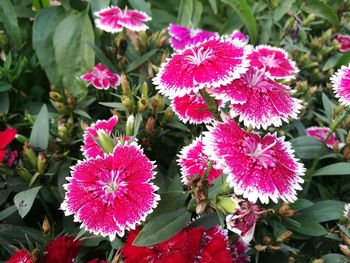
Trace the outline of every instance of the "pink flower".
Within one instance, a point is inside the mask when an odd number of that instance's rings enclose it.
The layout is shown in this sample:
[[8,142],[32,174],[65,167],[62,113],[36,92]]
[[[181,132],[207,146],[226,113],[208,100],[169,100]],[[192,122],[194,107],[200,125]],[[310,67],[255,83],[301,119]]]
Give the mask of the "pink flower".
[[234,79],[239,78],[242,74],[246,72],[249,62],[246,58],[252,48],[239,41],[226,41],[218,37],[209,39],[191,46],[186,47],[185,49],[174,54],[167,62],[163,63],[159,72],[153,81],[160,93],[172,98],[198,91],[206,86],[215,87],[230,83]]
[[254,128],[260,128],[267,129],[268,126],[273,125],[277,127],[282,125],[282,121],[288,122],[288,118],[297,118],[297,116],[301,107],[300,101],[292,97],[291,98],[292,91],[289,87],[281,84],[271,79],[265,74],[263,69],[258,71],[256,68],[250,68],[248,72],[243,75],[240,79],[232,81],[230,84],[215,88],[209,89],[211,94],[213,94],[217,99],[230,100],[231,104],[231,109],[230,113],[233,118],[239,115],[239,122],[243,121],[245,126],[251,125]]
[[233,262],[231,263],[243,263],[250,262],[250,257],[246,255],[249,249],[249,248],[245,242],[239,237],[238,237],[232,242],[231,251]]
[[[195,175],[204,176],[207,169],[209,161],[208,156],[204,152],[204,145],[202,139],[199,137],[194,140],[191,144],[184,147],[178,156],[179,158],[177,161],[179,164],[181,171],[181,180],[185,185],[189,185],[189,179]],[[208,182],[210,183],[222,174],[222,172],[214,167],[216,164],[215,162],[208,175]]]
[[227,229],[239,235],[247,245],[253,238],[256,224],[257,220],[261,215],[262,209],[257,205],[249,202],[241,199],[242,200],[238,200],[238,204],[237,204],[239,208],[232,214],[226,217],[226,221]]
[[144,31],[148,29],[148,26],[143,23],[152,20],[147,14],[141,11],[135,10],[129,10],[128,11],[126,7],[125,10],[121,10],[120,8],[115,6],[111,6],[111,7],[103,9],[94,14],[98,17],[95,21],[97,27],[104,31],[112,33],[117,33],[122,31],[124,27],[131,30],[136,31]]
[[7,152],[6,148],[15,137],[17,133],[17,130],[13,128],[7,128],[3,131],[0,131],[0,164],[3,161]]
[[265,69],[266,72],[269,73],[272,78],[281,79],[290,79],[294,78],[296,73],[299,71],[294,61],[293,61],[288,58],[288,54],[285,50],[281,48],[264,45],[260,45],[255,48],[254,52],[250,54],[249,59],[251,60],[250,65],[258,68],[259,69]]
[[181,121],[185,123],[190,122],[188,123],[195,124],[208,123],[213,120],[214,117],[201,95],[193,92],[189,93],[191,94],[186,94],[181,97],[175,97],[171,102],[171,106],[174,111]]
[[107,120],[99,120],[94,124],[91,125],[91,127],[87,128],[84,134],[84,139],[83,141],[84,143],[81,149],[85,158],[95,158],[98,156],[102,157],[103,155],[104,157],[104,152],[99,145],[95,140],[98,136],[97,132],[100,130],[104,131],[107,135],[111,135],[113,130],[117,124],[118,118],[115,114],[114,116],[113,116]]
[[186,46],[190,45],[195,44],[202,41],[214,36],[214,37],[219,35],[215,32],[211,32],[200,29],[191,29],[184,27],[180,25],[172,24],[170,24],[168,30],[171,37],[170,42],[173,48],[177,50],[181,50],[185,48]]
[[228,174],[227,181],[234,190],[237,195],[242,195],[250,201],[255,203],[259,198],[262,203],[268,203],[270,197],[275,203],[280,198],[286,201],[292,202],[296,200],[296,191],[301,189],[300,183],[304,182],[300,176],[304,175],[305,170],[302,164],[297,162],[292,150],[290,142],[285,142],[283,137],[278,139],[275,134],[267,134],[261,138],[259,134],[246,132],[240,128],[234,120],[229,120],[224,123],[217,123],[212,127],[208,127],[209,131],[203,140],[205,145],[206,152],[210,159],[217,161],[220,166],[224,169],[224,173]]
[[23,249],[21,249],[14,253],[6,262],[7,263],[32,263],[34,262],[31,255],[27,250]]
[[19,152],[16,150],[12,150],[14,151],[11,151],[7,160],[7,166],[12,167],[16,165],[14,164],[16,164],[19,157]]
[[112,72],[105,66],[99,63],[94,68],[90,70],[85,74],[80,77],[82,79],[93,85],[95,88],[100,89],[104,89],[106,90],[110,88],[108,87],[116,88],[119,84],[120,86],[120,78],[118,74]]
[[134,229],[137,224],[144,220],[149,213],[151,213],[156,206],[160,196],[154,193],[158,188],[150,182],[154,177],[154,172],[155,166],[143,153],[141,149],[134,143],[127,145],[117,145],[112,154],[94,159],[89,159],[79,162],[72,170],[69,183],[65,185],[66,192],[64,201],[61,206],[66,215],[74,214],[74,220],[78,222],[82,222],[82,227],[96,235],[109,236],[112,241],[117,234],[122,237],[126,229]]
[[234,30],[231,34],[226,36],[227,39],[231,39],[232,40],[237,39],[247,44],[249,42],[249,38],[245,34],[238,30]]
[[[315,137],[318,140],[322,142],[324,142],[328,133],[329,133],[330,129],[326,127],[318,127],[314,126],[306,129],[306,132],[307,136]],[[333,133],[328,140],[326,144],[329,148],[333,148],[335,144],[336,145],[340,148],[344,147],[343,146],[343,143],[337,140],[336,139],[336,135]]]
[[334,73],[330,79],[332,83],[333,89],[335,93],[335,97],[339,98],[339,101],[350,107],[350,64],[347,66],[342,66],[335,74]]
[[350,36],[348,35],[339,35],[336,40],[337,40],[337,41],[341,46],[339,50],[342,52],[346,52],[350,50]]
[[75,236],[60,236],[49,243],[45,249],[45,254],[42,263],[62,263],[75,262],[75,259],[79,252],[81,248],[81,243],[79,240],[75,240]]

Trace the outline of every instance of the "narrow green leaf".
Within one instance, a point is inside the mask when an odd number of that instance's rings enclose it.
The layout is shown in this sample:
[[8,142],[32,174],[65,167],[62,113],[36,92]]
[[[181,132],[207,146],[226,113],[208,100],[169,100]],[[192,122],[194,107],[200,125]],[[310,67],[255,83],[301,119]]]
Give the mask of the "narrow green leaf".
[[314,176],[322,176],[341,175],[350,175],[350,162],[341,162],[329,165],[328,165],[317,170],[315,172],[313,175]]
[[167,192],[160,195],[161,197],[160,201],[157,207],[150,216],[149,218],[153,218],[156,216],[173,211],[180,209],[184,204],[187,198],[188,198],[189,192],[181,191],[171,191],[173,192]]
[[341,254],[330,253],[332,254],[327,254],[323,256],[322,257],[324,263],[348,263],[349,261],[349,259],[345,256]]
[[194,7],[193,8],[193,12],[191,22],[192,20],[192,26],[195,28],[197,28],[201,18],[203,10],[203,5],[201,1],[199,0],[194,0],[193,3]]
[[202,226],[206,229],[209,229],[215,226],[220,225],[220,221],[217,213],[216,212],[212,212],[214,213],[206,214],[202,215],[200,218],[194,221],[190,224],[190,227],[197,227]]
[[312,206],[302,210],[299,212],[298,216],[302,217],[306,217],[311,219],[319,223],[339,219],[342,215],[344,208],[345,202],[334,200],[325,200],[313,204]]
[[296,0],[289,0],[287,1],[282,1],[273,12],[273,19],[274,23],[276,23],[280,21],[288,12],[291,8],[295,1]]
[[118,109],[119,110],[127,112],[128,111],[126,107],[121,103],[115,102],[99,102],[99,104],[107,107],[114,108]]
[[191,132],[191,130],[185,125],[179,121],[175,119],[174,119],[170,122],[166,123],[166,125],[170,127],[179,129],[186,132]]
[[8,82],[1,81],[0,84],[0,93],[3,92],[9,91],[11,88],[12,87],[11,84],[7,83]]
[[1,92],[0,95],[0,116],[3,115],[7,114],[9,110],[10,104],[9,97],[7,92]]
[[117,69],[109,59],[104,55],[103,51],[92,43],[88,43],[88,44],[95,52],[96,57],[101,61],[103,65],[107,66],[110,70],[117,73],[118,71]]
[[156,49],[154,49],[146,53],[136,60],[129,64],[126,70],[126,72],[129,72],[137,68],[147,61],[148,60],[159,50]]
[[239,16],[247,28],[247,29],[249,33],[250,39],[252,43],[256,43],[255,42],[257,38],[258,32],[256,20],[249,4],[244,0],[220,0],[224,3],[227,4],[236,11]]
[[325,93],[322,93],[322,101],[325,112],[327,117],[329,121],[332,120],[333,116],[333,106],[331,102]]
[[14,205],[11,206],[1,211],[0,212],[0,221],[4,220],[5,219],[9,216],[16,212],[17,210],[16,206]]
[[89,119],[92,119],[90,115],[85,111],[80,109],[75,109],[73,112],[79,115]]
[[43,9],[49,7],[50,5],[51,0],[33,0],[33,7],[37,10]]
[[322,236],[327,234],[327,232],[325,228],[314,220],[304,217],[302,218],[298,218],[294,220],[286,220],[285,223],[286,227],[291,230],[304,235],[314,237]]
[[91,5],[91,9],[93,16],[95,13],[95,12],[99,11],[105,8],[109,7],[110,0],[92,0],[90,1]]
[[0,190],[0,205],[2,205],[7,199],[11,192],[11,190],[7,189],[4,189]]
[[336,68],[340,68],[343,65],[348,65],[350,62],[350,52],[345,52],[347,53],[342,54],[342,56],[341,56],[336,64]]
[[40,112],[39,113],[36,117],[36,119],[31,132],[29,143],[31,146],[42,149],[47,149],[49,138],[49,118],[48,111],[45,103],[41,108]]
[[218,11],[217,2],[217,0],[208,0],[209,4],[210,4],[211,8],[212,9],[214,14],[217,15]]
[[14,8],[10,0],[1,0],[0,3],[0,19],[5,27],[6,31],[10,36],[14,43],[18,45],[22,42],[22,38],[20,29],[16,15]]
[[187,225],[189,221],[191,216],[189,212],[184,208],[168,213],[162,214],[154,218],[144,226],[134,242],[134,246],[151,246],[169,239],[176,234]]
[[150,9],[150,4],[148,3],[144,0],[128,0],[133,9],[139,10],[144,12],[150,16],[152,15],[151,8]]
[[302,2],[301,8],[306,12],[325,19],[327,20],[337,27],[339,26],[339,21],[337,15],[331,6],[319,0],[307,0]]
[[290,140],[290,141],[297,157],[303,159],[315,159],[322,147],[322,142],[321,142],[316,139],[312,137],[305,136],[301,136]]
[[194,5],[193,0],[181,0],[180,3],[179,7],[178,12],[177,24],[179,24],[186,27],[191,27],[192,25],[192,20],[191,22]]
[[339,53],[337,53],[335,54],[329,58],[327,60],[324,65],[322,69],[323,71],[327,71],[332,68],[335,68],[337,64],[338,64],[340,60],[343,56],[343,54]]
[[300,198],[301,199],[299,199],[294,203],[290,204],[290,208],[294,210],[301,210],[312,206],[313,204],[314,203],[309,200]]
[[34,188],[33,188],[19,193],[15,195],[14,200],[15,205],[21,217],[23,218],[27,215],[31,208],[38,193],[41,188],[41,186],[39,186]]

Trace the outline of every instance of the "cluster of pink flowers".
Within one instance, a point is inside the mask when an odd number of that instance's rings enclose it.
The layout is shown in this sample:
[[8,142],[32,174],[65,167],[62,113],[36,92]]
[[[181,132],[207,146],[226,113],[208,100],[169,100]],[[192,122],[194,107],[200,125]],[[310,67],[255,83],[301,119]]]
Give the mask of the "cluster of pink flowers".
[[151,182],[155,174],[155,165],[144,154],[139,145],[131,139],[118,139],[113,132],[117,122],[117,117],[113,116],[108,120],[100,120],[85,131],[82,149],[84,155],[87,159],[78,162],[78,164],[72,168],[71,177],[67,178],[69,183],[65,185],[66,192],[64,201],[61,206],[66,215],[74,215],[75,221],[82,223],[82,227],[98,235],[109,236],[112,241],[116,235],[123,236],[126,229],[133,229],[151,213],[156,206],[160,197],[154,192],[159,189]]

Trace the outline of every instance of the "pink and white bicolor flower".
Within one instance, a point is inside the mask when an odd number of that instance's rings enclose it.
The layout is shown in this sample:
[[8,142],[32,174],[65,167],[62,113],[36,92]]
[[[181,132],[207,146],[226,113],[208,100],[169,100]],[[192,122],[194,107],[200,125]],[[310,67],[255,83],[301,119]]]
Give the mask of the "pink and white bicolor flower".
[[347,66],[342,66],[335,74],[334,73],[330,79],[332,83],[333,89],[335,93],[335,97],[339,98],[339,101],[346,105],[346,106],[350,107],[350,64]]
[[238,208],[234,213],[226,216],[226,221],[227,229],[239,235],[247,245],[253,238],[255,230],[256,222],[261,216],[263,212],[261,208],[257,205],[248,201],[241,199],[237,199],[237,204]]
[[237,39],[243,42],[244,43],[248,44],[249,40],[248,36],[243,33],[242,32],[238,30],[234,30],[232,33],[226,36],[226,39],[230,39],[232,40]]
[[173,49],[177,50],[181,50],[185,48],[187,46],[192,45],[207,39],[214,36],[214,37],[219,35],[215,32],[212,32],[201,29],[191,29],[180,25],[174,24],[170,24],[168,28],[168,31],[171,37],[170,42]]
[[251,46],[246,45],[238,40],[232,41],[226,41],[219,37],[211,37],[211,38],[190,46],[176,53],[162,65],[157,75],[153,81],[160,93],[170,98],[181,96],[195,92],[205,87],[217,87],[229,83],[233,80],[238,78],[247,71],[249,64],[247,57],[251,50]]
[[107,90],[110,86],[111,87],[115,89],[120,85],[120,77],[119,75],[115,73],[110,71],[107,67],[99,63],[94,68],[89,70],[86,74],[82,75],[80,78],[93,85],[95,88],[99,89],[103,89]]
[[339,35],[336,40],[337,40],[337,42],[341,45],[339,50],[342,52],[346,52],[350,50],[350,36],[348,35]]
[[243,121],[244,125],[248,127],[267,129],[271,124],[277,127],[282,125],[282,121],[288,122],[288,118],[296,119],[301,108],[302,108],[301,103],[298,99],[292,97],[291,94],[293,93],[290,87],[280,84],[269,77],[269,74],[262,69],[251,67],[240,79],[234,80],[230,83],[217,88],[211,88],[207,90],[218,99],[231,101],[230,109],[231,107],[230,114],[232,118],[239,116],[239,122]]
[[229,120],[223,123],[215,123],[213,126],[209,126],[204,138],[205,150],[211,160],[215,160],[222,168],[224,173],[228,174],[227,181],[234,190],[237,195],[243,195],[243,197],[254,203],[259,199],[263,203],[268,203],[270,199],[277,203],[279,198],[285,201],[292,202],[296,200],[296,190],[302,190],[300,185],[303,181],[302,177],[306,171],[303,166],[295,157],[290,143],[284,141],[284,137],[278,138],[273,134],[268,133],[263,138],[257,133],[249,133],[241,129],[234,120]]
[[150,182],[154,177],[154,173],[155,165],[144,154],[137,144],[122,145],[118,144],[115,148],[112,154],[101,157],[79,161],[77,165],[72,168],[71,177],[67,178],[69,183],[64,186],[66,190],[65,199],[61,206],[67,216],[74,215],[74,221],[83,223],[80,226],[97,235],[108,236],[112,240],[115,238],[116,234],[122,237],[127,229],[133,229],[150,214],[157,205],[157,201],[161,198],[154,192],[159,189],[154,184]]
[[259,69],[265,69],[265,72],[269,73],[271,78],[280,79],[293,79],[299,71],[294,61],[288,58],[288,53],[283,49],[278,47],[274,47],[266,45],[258,45],[254,50],[249,56],[250,61],[250,65]]
[[[306,132],[307,136],[309,136],[313,137],[322,142],[324,142],[330,130],[328,127],[319,127],[313,126],[308,128],[307,127]],[[337,145],[337,146],[340,150],[344,145],[344,144],[336,139],[336,136],[334,132],[329,138],[326,143],[327,147],[332,148]]]
[[[190,178],[195,175],[204,176],[208,168],[209,160],[208,156],[204,152],[204,145],[202,139],[198,136],[191,144],[184,147],[178,156],[179,158],[177,161],[180,167],[181,171],[181,179],[182,183],[188,186],[190,182]],[[215,161],[208,175],[208,182],[210,183],[217,178],[222,174],[221,170],[215,168],[216,164]]]
[[124,27],[130,30],[135,31],[146,31],[149,27],[143,23],[152,20],[147,14],[141,11],[135,10],[128,10],[127,7],[123,10],[116,6],[112,6],[104,9],[94,13],[98,17],[95,21],[97,27],[104,31],[112,33],[117,33],[122,31]]

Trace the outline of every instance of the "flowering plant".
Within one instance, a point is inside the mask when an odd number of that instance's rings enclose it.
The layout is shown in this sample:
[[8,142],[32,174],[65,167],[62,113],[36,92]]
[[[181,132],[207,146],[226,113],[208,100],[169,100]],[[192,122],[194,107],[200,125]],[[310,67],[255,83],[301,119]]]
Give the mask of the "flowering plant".
[[350,261],[350,184],[347,178],[350,174],[350,69],[348,14],[350,5],[342,1],[271,1],[187,0],[162,2],[153,0],[104,1],[29,1],[1,0],[0,6],[0,260],[8,262],[107,262],[144,263],[345,262]]

